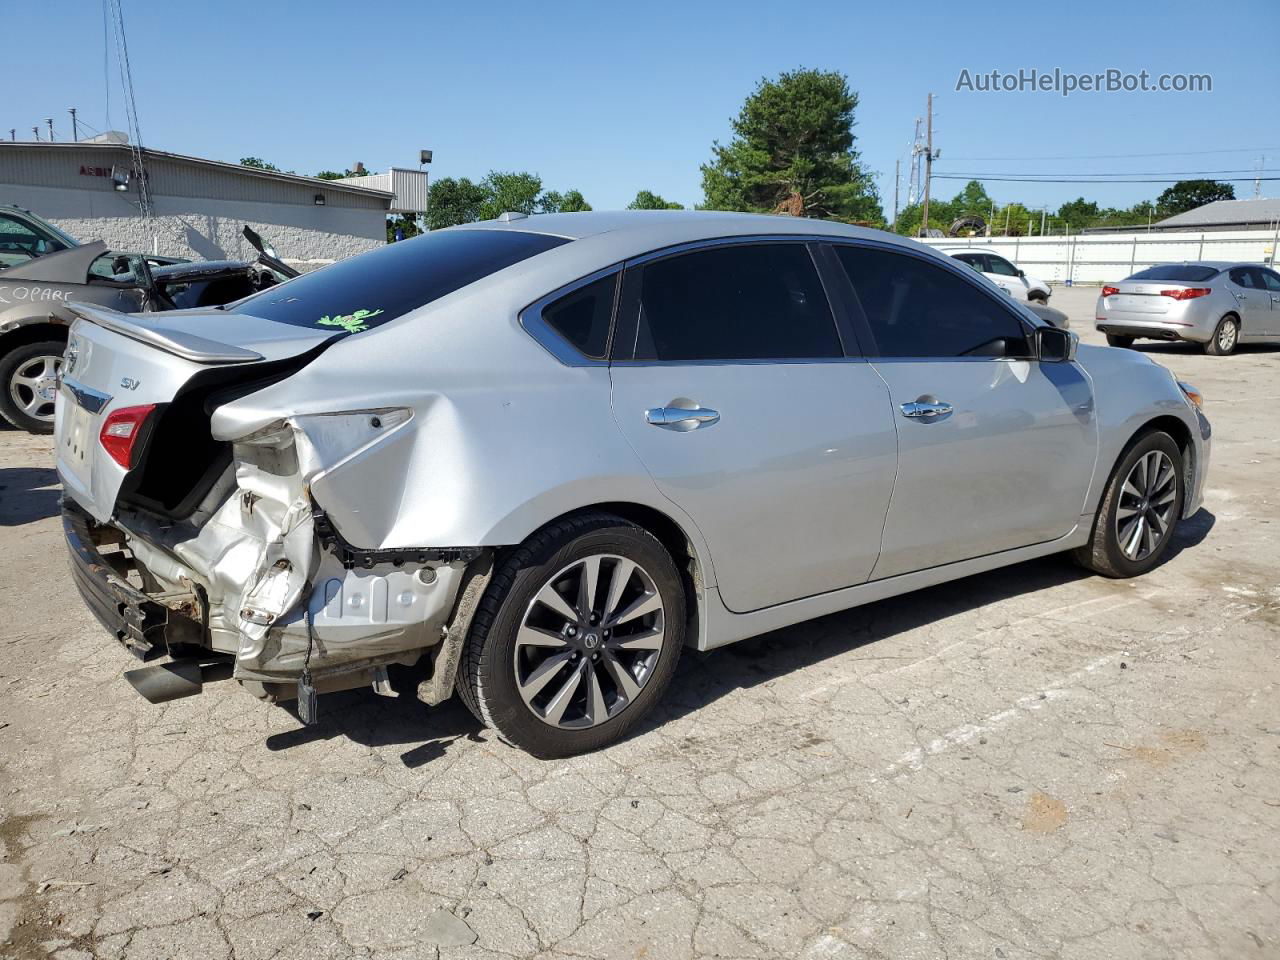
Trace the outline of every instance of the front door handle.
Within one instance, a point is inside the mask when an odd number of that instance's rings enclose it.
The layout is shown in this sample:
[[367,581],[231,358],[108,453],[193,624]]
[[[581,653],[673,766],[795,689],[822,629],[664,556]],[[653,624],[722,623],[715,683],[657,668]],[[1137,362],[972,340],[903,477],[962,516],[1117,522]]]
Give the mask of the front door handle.
[[645,417],[648,424],[681,431],[687,431],[714,424],[720,420],[719,411],[699,406],[690,407],[676,406],[664,406],[646,410]]
[[918,400],[901,404],[900,408],[903,416],[910,418],[934,418],[951,414],[953,410],[952,404],[946,402]]

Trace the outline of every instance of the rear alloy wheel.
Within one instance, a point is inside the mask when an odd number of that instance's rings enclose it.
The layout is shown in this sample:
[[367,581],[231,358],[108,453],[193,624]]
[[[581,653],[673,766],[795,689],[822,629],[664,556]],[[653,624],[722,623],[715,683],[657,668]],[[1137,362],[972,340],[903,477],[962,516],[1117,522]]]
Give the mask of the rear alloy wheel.
[[1124,348],[1131,348],[1136,338],[1130,336],[1112,334],[1106,334],[1107,344],[1113,347]]
[[51,433],[54,425],[54,407],[58,378],[66,345],[61,341],[44,341],[16,347],[0,359],[0,415],[15,427],[35,433]]
[[1120,578],[1142,575],[1156,565],[1166,551],[1179,523],[1185,496],[1182,454],[1174,440],[1165,432],[1153,431],[1140,438],[1120,460],[1109,481],[1097,514],[1090,543],[1074,552],[1075,559],[1084,566],[1105,576]]
[[1220,321],[1211,339],[1203,345],[1206,354],[1217,356],[1229,355],[1234,352],[1238,344],[1239,330],[1239,321],[1233,316],[1227,316]]
[[508,557],[494,575],[472,625],[458,680],[459,693],[476,716],[505,740],[541,758],[562,757],[602,747],[619,739],[652,708],[671,679],[683,643],[685,599],[680,577],[665,549],[650,533],[619,518],[600,514],[560,522],[537,533]]

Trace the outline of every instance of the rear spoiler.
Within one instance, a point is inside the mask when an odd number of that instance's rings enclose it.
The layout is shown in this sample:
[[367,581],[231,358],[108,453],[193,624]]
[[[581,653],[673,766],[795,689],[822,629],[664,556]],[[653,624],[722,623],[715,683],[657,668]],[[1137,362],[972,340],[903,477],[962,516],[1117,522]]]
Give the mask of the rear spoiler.
[[201,364],[232,364],[262,361],[264,357],[257,352],[185,332],[157,325],[140,315],[123,313],[109,308],[77,302],[67,302],[65,306],[66,310],[81,319],[184,359]]

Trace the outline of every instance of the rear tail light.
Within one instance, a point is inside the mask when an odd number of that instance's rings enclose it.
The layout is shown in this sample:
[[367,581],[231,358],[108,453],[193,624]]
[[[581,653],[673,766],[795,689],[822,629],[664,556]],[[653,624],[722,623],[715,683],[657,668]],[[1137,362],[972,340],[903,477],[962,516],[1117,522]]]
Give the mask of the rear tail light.
[[1105,297],[1119,293],[1119,288],[1114,286],[1103,286],[1101,294],[1104,298]]
[[1179,301],[1193,299],[1205,296],[1211,293],[1211,288],[1185,288],[1181,289],[1167,289],[1160,292],[1161,296],[1169,297]]
[[102,426],[99,439],[103,447],[118,464],[126,469],[133,468],[133,454],[134,446],[148,417],[155,408],[154,404],[121,408],[108,415]]

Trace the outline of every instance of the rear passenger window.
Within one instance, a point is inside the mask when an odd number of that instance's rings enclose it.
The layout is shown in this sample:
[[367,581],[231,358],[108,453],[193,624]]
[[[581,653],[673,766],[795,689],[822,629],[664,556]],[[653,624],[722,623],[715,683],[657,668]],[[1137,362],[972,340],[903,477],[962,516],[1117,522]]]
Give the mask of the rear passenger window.
[[579,288],[544,308],[541,315],[546,323],[585,356],[592,359],[602,359],[606,356],[617,278],[616,273]]
[[882,357],[991,357],[1031,355],[1025,329],[1016,316],[976,286],[945,269],[914,256],[870,248],[837,245],[836,251],[856,292]]
[[635,358],[674,361],[836,358],[844,355],[820,278],[806,247],[801,243],[729,245],[676,256],[644,265],[639,285],[639,311]]

